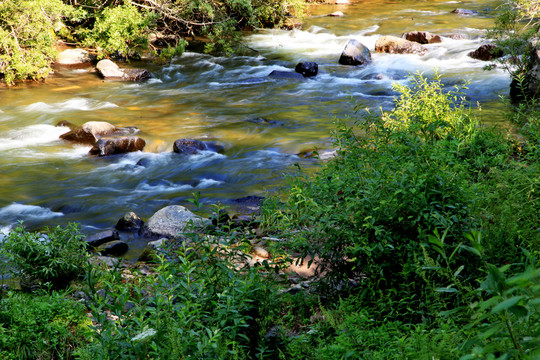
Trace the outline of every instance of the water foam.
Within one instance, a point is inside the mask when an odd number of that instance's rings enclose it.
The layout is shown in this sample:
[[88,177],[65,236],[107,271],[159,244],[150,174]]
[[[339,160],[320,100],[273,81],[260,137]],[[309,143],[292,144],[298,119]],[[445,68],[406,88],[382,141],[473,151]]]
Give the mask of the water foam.
[[54,103],[48,104],[43,102],[39,102],[28,105],[24,107],[23,111],[28,112],[60,113],[60,112],[77,110],[82,111],[91,111],[101,109],[105,109],[118,107],[119,106],[110,102],[102,102],[95,100],[91,99],[79,98],[74,98],[63,102]]
[[27,205],[18,203],[14,203],[0,209],[0,218],[5,221],[6,220],[10,221],[27,220],[42,220],[46,219],[60,217],[65,215],[60,212],[55,212],[48,208],[34,205]]
[[59,141],[59,136],[70,130],[64,127],[56,127],[51,125],[41,124],[28,126],[23,128],[10,131],[4,137],[0,137],[0,151],[2,151],[38,145],[43,145]]

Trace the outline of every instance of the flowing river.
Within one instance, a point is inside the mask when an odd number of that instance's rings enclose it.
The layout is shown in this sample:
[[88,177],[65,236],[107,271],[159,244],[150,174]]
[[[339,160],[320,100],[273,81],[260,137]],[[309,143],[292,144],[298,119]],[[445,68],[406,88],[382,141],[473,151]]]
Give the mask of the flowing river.
[[[485,62],[472,59],[466,54],[484,43],[485,29],[492,26],[499,2],[486,0],[472,1],[353,0],[351,5],[319,5],[313,7],[301,31],[269,30],[246,35],[249,55],[226,58],[187,52],[164,66],[143,63],[131,65],[146,68],[155,76],[145,83],[104,81],[89,69],[60,69],[44,83],[0,89],[0,228],[3,233],[20,221],[34,228],[77,221],[89,232],[112,227],[125,212],[134,211],[144,220],[162,207],[173,204],[188,205],[193,193],[200,192],[203,203],[223,202],[250,195],[263,195],[284,185],[284,174],[293,172],[295,162],[309,170],[318,167],[318,160],[301,158],[295,154],[312,149],[332,150],[333,119],[354,116],[355,106],[390,109],[393,99],[392,82],[407,84],[409,74],[419,72],[429,77],[440,72],[445,86],[452,86],[464,80],[470,81],[466,94],[473,104],[480,104],[482,109],[478,114],[485,123],[504,123],[504,107],[498,99],[508,93],[509,77],[503,70],[484,71]],[[64,142],[58,137],[70,129],[55,126],[61,119],[79,125],[89,121],[106,121],[118,126],[135,126],[147,144],[144,152],[100,158],[88,156],[89,147]],[[462,34],[461,41],[443,37],[443,43],[427,45],[429,52],[423,56],[374,53],[375,40],[382,35],[396,35],[415,30],[429,31],[441,35]],[[357,39],[372,50],[373,62],[365,67],[341,66],[337,60],[349,38]],[[181,137],[216,141],[226,148],[222,153],[207,152],[187,157],[172,153],[173,142]],[[316,61],[319,65],[319,76],[303,81],[268,78],[272,70],[292,70],[299,61]],[[474,16],[462,16],[450,13],[455,7],[478,11]],[[345,17],[329,17],[324,15],[341,10]]]

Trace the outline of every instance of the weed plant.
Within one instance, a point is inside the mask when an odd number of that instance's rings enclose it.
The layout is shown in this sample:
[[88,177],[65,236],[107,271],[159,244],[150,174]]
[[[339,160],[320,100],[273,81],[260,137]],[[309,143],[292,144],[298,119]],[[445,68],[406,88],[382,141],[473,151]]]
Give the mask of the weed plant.
[[31,288],[48,288],[59,289],[66,288],[72,280],[84,273],[88,257],[83,236],[79,231],[79,226],[73,223],[63,227],[59,226],[49,229],[45,233],[28,231],[21,223],[5,237],[0,249],[1,255],[7,259],[14,276],[21,279],[21,284],[29,284]]

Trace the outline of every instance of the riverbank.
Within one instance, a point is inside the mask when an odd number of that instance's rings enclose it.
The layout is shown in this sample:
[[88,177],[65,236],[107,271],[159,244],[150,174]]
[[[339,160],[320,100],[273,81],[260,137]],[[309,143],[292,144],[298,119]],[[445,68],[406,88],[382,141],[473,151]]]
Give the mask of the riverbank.
[[[309,359],[364,358],[384,359],[389,357],[446,359],[499,356],[504,355],[531,360],[539,355],[538,323],[540,223],[538,128],[539,115],[532,107],[517,109],[515,121],[527,114],[527,126],[518,125],[526,141],[521,142],[496,128],[480,127],[468,109],[441,89],[441,84],[416,77],[413,88],[396,88],[401,95],[393,111],[357,119],[353,128],[343,123],[337,130],[338,156],[327,163],[315,177],[295,176],[281,199],[267,199],[260,212],[260,229],[238,228],[226,221],[201,234],[192,227],[153,254],[149,262],[130,267],[96,265],[70,266],[85,259],[82,246],[59,252],[84,238],[72,228],[49,236],[49,242],[25,232],[3,244],[16,253],[36,249],[35,256],[15,258],[23,272],[48,279],[43,291],[28,295],[14,291],[3,292],[0,301],[0,325],[11,330],[0,345],[0,354],[11,359],[24,352],[26,357],[105,358],[266,358]],[[298,279],[284,271],[298,255],[319,270],[314,278]],[[53,282],[71,268],[78,270],[66,291],[55,289],[67,281]],[[250,261],[256,251],[261,261]],[[219,210],[216,219],[227,220]]]

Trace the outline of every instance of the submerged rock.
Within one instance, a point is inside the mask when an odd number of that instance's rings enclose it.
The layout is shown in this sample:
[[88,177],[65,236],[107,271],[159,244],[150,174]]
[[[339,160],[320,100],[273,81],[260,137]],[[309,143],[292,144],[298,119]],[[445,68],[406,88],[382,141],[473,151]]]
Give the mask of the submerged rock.
[[414,54],[423,55],[427,53],[427,49],[423,46],[415,42],[409,41],[405,39],[394,36],[382,36],[376,40],[375,47],[375,51],[384,53],[407,54]]
[[120,129],[113,125],[109,123],[105,122],[91,121],[92,122],[87,122],[80,126],[64,134],[60,135],[61,139],[74,142],[93,145],[96,141],[103,137],[112,135],[119,131]]
[[300,80],[304,80],[305,78],[304,76],[296,72],[289,71],[273,70],[268,76],[268,77],[276,79],[289,79]]
[[326,15],[328,16],[333,17],[343,17],[344,15],[344,13],[340,11],[335,11],[337,12],[334,12],[330,14]]
[[468,56],[472,58],[484,61],[489,61],[503,56],[503,51],[499,48],[492,44],[486,44],[481,46],[477,49],[469,53],[468,52]]
[[313,77],[317,75],[318,73],[318,64],[314,62],[301,62],[297,64],[295,68],[295,72],[300,74],[304,76],[305,77]]
[[147,70],[143,69],[123,69],[110,60],[106,59],[98,62],[96,66],[97,71],[103,78],[108,79],[118,80],[133,81],[140,81],[145,80],[151,77],[151,74]]
[[459,15],[464,15],[469,16],[478,14],[478,12],[477,11],[469,10],[470,9],[455,8],[451,13]]
[[164,238],[171,239],[179,236],[184,232],[196,232],[208,225],[210,221],[194,214],[183,206],[176,205],[172,205],[164,208],[155,213],[146,223],[141,230],[141,235],[150,238]]
[[89,154],[93,155],[104,156],[138,151],[142,151],[147,143],[144,140],[138,137],[134,136],[123,136],[121,137],[103,138],[97,141],[89,152]]
[[371,53],[367,47],[358,41],[354,39],[350,39],[346,45],[339,59],[339,64],[346,65],[363,65],[371,62]]
[[407,32],[403,34],[402,33],[402,38],[407,39],[405,40],[411,41],[422,44],[426,44],[441,43],[442,41],[441,37],[438,35],[425,31],[414,31],[412,32]]

